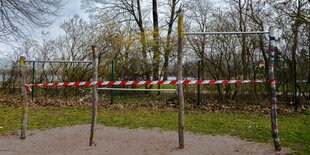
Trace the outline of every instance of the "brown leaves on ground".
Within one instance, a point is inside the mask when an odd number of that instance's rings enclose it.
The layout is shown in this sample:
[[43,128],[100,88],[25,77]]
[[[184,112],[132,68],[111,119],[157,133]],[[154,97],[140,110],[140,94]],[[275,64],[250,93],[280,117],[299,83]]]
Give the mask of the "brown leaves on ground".
[[[230,104],[226,104],[209,103],[202,105],[198,108],[191,104],[185,104],[185,109],[190,112],[197,112],[197,108],[204,111],[225,112],[244,111],[258,113],[266,113],[266,114],[270,112],[270,107],[268,104],[264,105],[252,105]],[[32,100],[28,99],[28,106],[34,108],[45,107],[49,106],[60,107],[70,106],[75,107],[92,107],[92,100],[90,99],[85,100],[81,101],[75,101],[59,99],[39,98]],[[159,103],[153,104],[143,103],[139,104],[127,103],[118,103],[112,104],[106,103],[105,104],[103,100],[99,100],[98,105],[99,107],[103,107],[113,109],[132,109],[142,107],[162,109],[166,109],[172,111],[178,110],[178,104],[172,103]],[[21,100],[19,99],[10,98],[4,97],[0,97],[0,104],[5,105],[17,107],[21,107]],[[278,113],[284,114],[288,114],[294,112],[293,108],[289,107],[278,106]]]

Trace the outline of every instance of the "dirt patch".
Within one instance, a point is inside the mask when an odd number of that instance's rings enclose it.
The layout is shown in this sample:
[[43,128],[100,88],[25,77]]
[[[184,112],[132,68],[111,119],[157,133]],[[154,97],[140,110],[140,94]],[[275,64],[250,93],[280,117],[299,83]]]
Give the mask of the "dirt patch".
[[33,130],[28,132],[27,140],[22,140],[16,135],[6,135],[0,137],[0,154],[22,154],[26,155],[39,154],[116,154],[144,154],[210,154],[284,154],[291,151],[289,148],[282,148],[282,152],[275,153],[272,144],[249,142],[230,136],[216,136],[195,134],[188,132],[185,133],[185,149],[182,150],[178,149],[178,135],[176,131],[163,131],[159,128],[151,129],[132,129],[112,127],[108,127],[101,125],[97,125],[96,138],[96,146],[88,146],[90,130],[90,125],[75,125],[75,126],[55,128],[43,131],[39,130]]

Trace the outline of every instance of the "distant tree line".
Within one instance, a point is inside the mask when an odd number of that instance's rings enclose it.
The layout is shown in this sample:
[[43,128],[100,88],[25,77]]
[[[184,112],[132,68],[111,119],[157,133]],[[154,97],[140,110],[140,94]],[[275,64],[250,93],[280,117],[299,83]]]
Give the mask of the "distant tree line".
[[[19,75],[14,67],[19,55],[25,55],[27,59],[76,60],[91,60],[91,45],[97,45],[99,53],[99,80],[111,80],[111,63],[113,59],[116,67],[114,80],[150,80],[167,79],[175,74],[176,70],[175,66],[177,46],[176,27],[176,20],[179,9],[185,10],[184,30],[193,32],[216,31],[268,31],[270,26],[275,26],[277,30],[276,65],[276,77],[278,90],[287,103],[293,100],[293,94],[295,86],[294,69],[294,60],[297,65],[297,84],[299,100],[310,100],[310,13],[310,2],[306,0],[284,0],[280,2],[272,0],[227,0],[220,3],[216,1],[196,0],[181,1],[177,0],[154,0],[150,1],[130,0],[83,0],[81,7],[89,13],[91,21],[86,21],[78,16],[75,16],[61,24],[60,28],[66,32],[55,39],[50,39],[49,32],[42,32],[42,41],[27,38],[23,40],[20,46],[15,47],[11,63],[5,70],[5,81],[18,78],[7,78]],[[197,78],[197,61],[201,60],[201,79],[217,79],[221,80],[240,79],[268,79],[269,35],[210,35],[208,36],[185,36],[184,42],[185,48],[184,77]],[[62,81],[83,81],[91,79],[91,66],[84,64],[37,64],[36,83]],[[249,91],[253,94],[268,93],[268,84],[254,84],[249,87],[245,85],[226,85],[204,86],[205,90],[215,90],[220,97],[225,94],[228,99],[234,98],[240,93]],[[10,89],[14,84],[9,87],[3,82],[1,88]],[[31,66],[27,77],[29,82],[31,81]]]

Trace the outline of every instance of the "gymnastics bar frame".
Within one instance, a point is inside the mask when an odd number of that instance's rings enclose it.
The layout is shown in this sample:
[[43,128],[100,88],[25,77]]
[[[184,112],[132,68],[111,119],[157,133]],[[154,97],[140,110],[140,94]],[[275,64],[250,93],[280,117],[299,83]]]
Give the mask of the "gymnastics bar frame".
[[[25,62],[30,62],[51,63],[92,63],[93,69],[92,67],[93,73],[92,80],[97,82],[98,78],[98,53],[97,48],[94,44],[92,47],[92,52],[93,60],[91,61],[81,61],[61,60],[25,60],[25,57],[21,56],[19,61],[20,65],[20,79],[21,85],[25,85],[21,87],[22,111],[21,130],[21,134],[20,138],[22,139],[26,139],[27,125],[27,115],[28,111],[27,96],[26,88],[25,86],[26,82],[24,70]],[[92,87],[92,96],[93,100],[92,105],[92,120],[89,145],[91,145],[90,146],[94,144],[95,132],[96,127],[97,113],[98,97],[97,86],[95,85],[93,86]]]
[[[272,136],[275,149],[275,151],[280,151],[281,149],[280,142],[278,134],[277,117],[277,106],[276,89],[274,73],[274,69],[275,47],[276,47],[275,40],[275,29],[274,27],[270,27],[269,31],[265,31],[243,32],[184,32],[183,34],[183,23],[184,11],[180,10],[178,17],[178,68],[178,73],[177,80],[182,80],[182,68],[183,46],[183,35],[221,35],[244,34],[269,34],[269,72],[270,94],[270,98],[271,118],[271,122]],[[183,149],[184,147],[184,102],[183,89],[182,85],[178,85],[179,107],[179,148]]]

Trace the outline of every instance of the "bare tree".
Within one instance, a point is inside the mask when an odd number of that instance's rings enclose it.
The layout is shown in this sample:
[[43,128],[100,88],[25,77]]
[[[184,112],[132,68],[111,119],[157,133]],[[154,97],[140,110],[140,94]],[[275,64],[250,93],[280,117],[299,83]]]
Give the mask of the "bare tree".
[[163,73],[164,71],[163,79],[167,81],[168,75],[169,57],[172,50],[172,45],[171,45],[173,40],[171,40],[171,36],[172,32],[173,24],[175,21],[177,17],[176,9],[178,4],[181,1],[179,0],[169,0],[168,3],[168,4],[170,11],[170,15],[167,22],[168,26],[166,41],[166,42],[164,50],[164,58]]
[[61,7],[65,2],[61,0],[32,0],[28,1],[20,0],[0,0],[0,20],[1,18],[0,27],[0,42],[6,43],[12,39],[23,38],[30,34],[30,30],[33,26],[44,27],[48,26],[53,23],[54,19],[53,17],[57,16],[57,14]]
[[147,40],[144,23],[144,19],[142,7],[140,1],[141,0],[119,0],[115,1],[109,0],[103,0],[99,1],[95,0],[84,0],[83,3],[83,8],[86,8],[87,11],[92,12],[100,16],[105,16],[103,17],[112,19],[111,22],[117,23],[121,23],[131,21],[129,22],[134,21],[134,22],[138,27],[140,35],[140,40],[142,48],[142,53],[143,57],[142,61],[144,61],[144,66],[146,78],[148,80],[150,79],[150,75],[147,58],[147,45],[146,40]]
[[[206,31],[210,31],[211,27],[209,26],[213,19],[212,18],[213,8],[214,4],[213,3],[209,1],[199,0],[195,0],[194,3],[189,4],[187,7],[189,13],[188,14],[188,18],[190,19],[192,27],[196,28],[195,32],[196,31],[202,32]],[[194,36],[189,38],[189,45],[192,50],[196,52],[197,56],[201,59],[201,66],[205,67],[205,57],[207,49],[207,36],[203,35],[204,36]],[[201,75],[204,80],[205,76],[204,70],[201,70]]]

